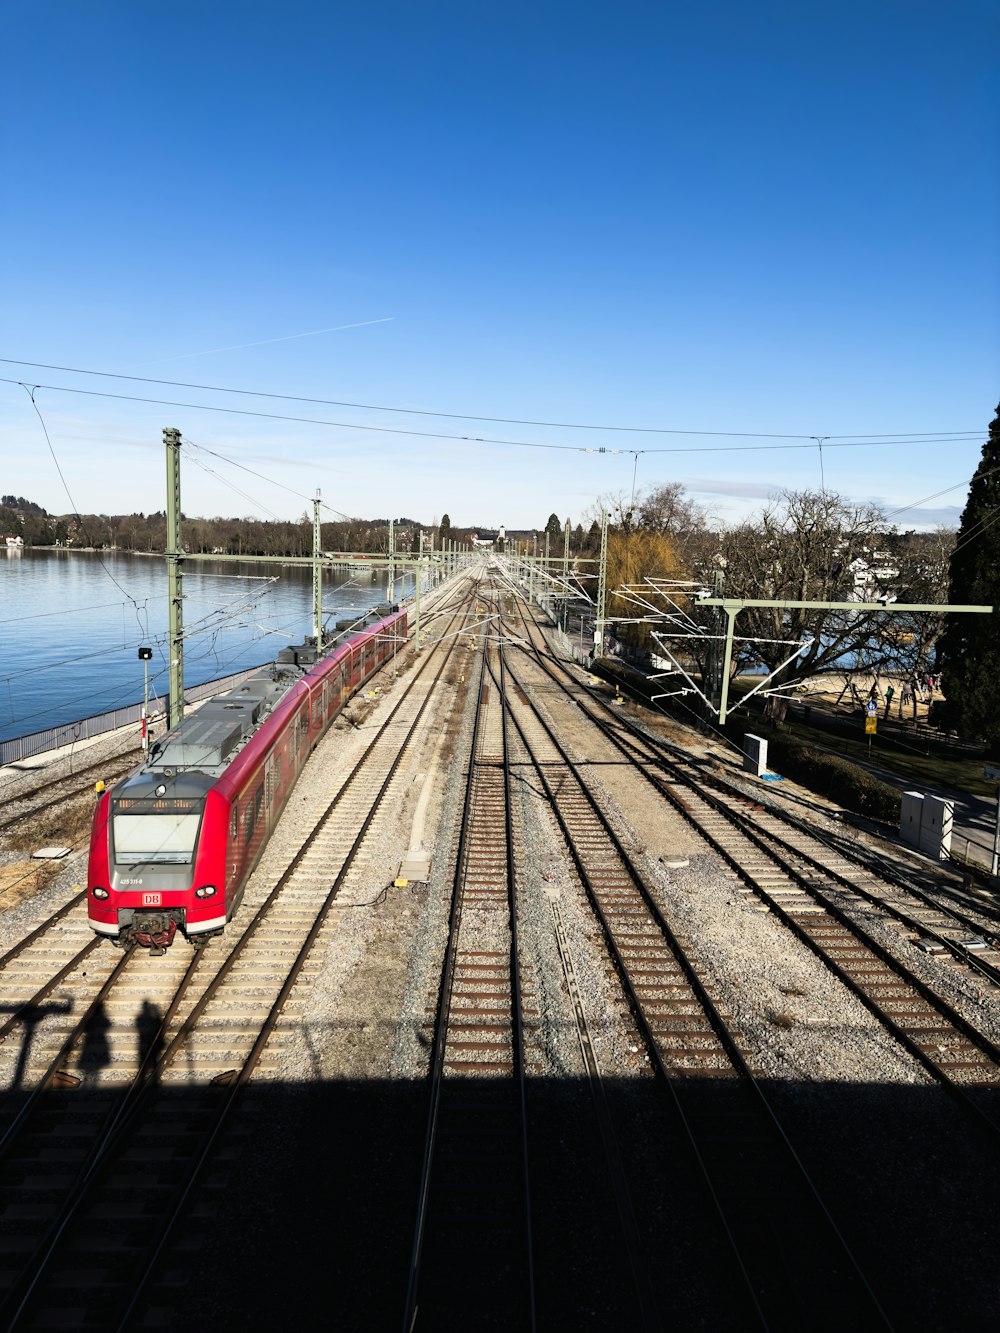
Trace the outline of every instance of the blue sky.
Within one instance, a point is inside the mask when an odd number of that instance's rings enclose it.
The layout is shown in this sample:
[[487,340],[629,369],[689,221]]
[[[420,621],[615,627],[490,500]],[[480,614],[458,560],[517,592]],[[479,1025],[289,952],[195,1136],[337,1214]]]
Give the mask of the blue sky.
[[[538,421],[807,436],[947,434],[946,441],[823,449],[826,486],[895,509],[952,486],[948,494],[898,516],[906,527],[956,519],[1000,392],[996,66],[1000,12],[992,1],[648,4],[232,4],[9,1],[1,66],[0,355],[25,361],[380,406]],[[620,432],[424,417],[115,381],[7,364],[7,379],[308,417],[339,424],[311,425],[39,389],[36,397],[76,506],[113,513],[163,507],[162,426],[266,475],[268,483],[203,458],[251,499],[187,464],[182,488],[187,512],[299,515],[314,488],[345,513],[541,527],[552,510],[576,521],[599,494],[679,480],[723,521],[737,521],[777,488],[820,485],[818,449],[748,449],[802,441]],[[1,491],[25,494],[57,512],[71,508],[25,390],[0,383]],[[565,446],[558,450],[358,430],[362,426]]]

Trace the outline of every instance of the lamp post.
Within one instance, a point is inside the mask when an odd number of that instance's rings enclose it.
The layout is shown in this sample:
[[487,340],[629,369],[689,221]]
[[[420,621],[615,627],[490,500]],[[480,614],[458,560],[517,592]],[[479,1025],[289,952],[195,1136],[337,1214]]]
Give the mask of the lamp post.
[[144,669],[144,696],[142,716],[141,740],[144,754],[148,754],[149,743],[147,723],[148,709],[148,664],[152,656],[152,647],[139,647],[137,653],[138,659],[142,660]]

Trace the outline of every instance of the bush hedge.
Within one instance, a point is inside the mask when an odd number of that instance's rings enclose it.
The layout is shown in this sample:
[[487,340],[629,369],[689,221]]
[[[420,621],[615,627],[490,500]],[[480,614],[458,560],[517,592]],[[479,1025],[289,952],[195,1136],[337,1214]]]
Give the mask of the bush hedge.
[[849,760],[817,750],[812,746],[784,735],[776,734],[769,737],[768,757],[772,767],[815,792],[837,802],[845,809],[883,822],[898,825],[901,807],[901,795],[898,790]]

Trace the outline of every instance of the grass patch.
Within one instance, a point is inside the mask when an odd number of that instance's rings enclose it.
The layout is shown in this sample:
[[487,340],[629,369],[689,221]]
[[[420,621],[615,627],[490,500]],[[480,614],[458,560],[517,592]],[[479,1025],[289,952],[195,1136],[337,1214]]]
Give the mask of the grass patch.
[[47,862],[19,861],[0,868],[0,911],[9,910],[41,891],[57,873],[58,867],[57,863]]
[[358,729],[374,710],[377,700],[355,697],[343,710],[341,716],[350,726]]
[[876,734],[872,739],[870,754],[861,719],[858,718],[858,739],[795,720],[787,721],[779,735],[789,735],[806,743],[824,747],[854,762],[870,763],[893,773],[918,787],[947,786],[976,796],[994,796],[997,784],[987,782],[983,776],[983,760],[981,756],[970,757],[967,751],[957,752],[936,739],[920,746],[919,740],[905,741]]
[[94,798],[90,793],[83,793],[38,816],[26,815],[24,820],[13,826],[4,836],[6,846],[15,851],[33,851],[48,845],[68,845],[73,846],[88,839],[93,818]]

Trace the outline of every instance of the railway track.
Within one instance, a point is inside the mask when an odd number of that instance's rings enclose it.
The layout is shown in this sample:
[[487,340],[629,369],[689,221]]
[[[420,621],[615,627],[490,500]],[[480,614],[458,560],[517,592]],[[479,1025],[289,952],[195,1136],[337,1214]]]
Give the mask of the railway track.
[[[752,1070],[743,1042],[683,940],[673,932],[652,891],[586,781],[521,684],[512,697],[513,721],[547,796],[666,1099],[669,1113],[696,1164],[714,1212],[719,1247],[731,1257],[732,1277],[743,1289],[750,1325],[772,1328],[888,1326],[875,1295],[790,1143]],[[814,1294],[821,1285],[830,1297],[825,1309],[817,1310]],[[763,1210],[770,1225],[760,1225]]]
[[[81,800],[93,793],[91,784],[80,785],[83,779],[101,780],[110,785],[134,768],[141,755],[141,748],[135,745],[126,755],[118,755],[37,784],[26,791],[10,791],[11,782],[5,783],[0,791],[7,806],[27,804],[27,808],[5,815],[0,821],[0,834],[61,805]],[[57,793],[39,801],[34,798],[49,792]]]
[[462,822],[460,829],[431,1060],[428,1121],[403,1328],[536,1328],[527,1132],[526,1079],[529,1057],[527,1027],[537,1015],[530,987],[523,980],[518,946],[516,864],[519,850],[512,803],[501,662],[494,677],[487,664],[496,651],[488,645],[480,655],[477,703]]
[[194,1198],[238,1097],[255,1070],[280,1065],[281,1015],[298,980],[307,978],[314,948],[324,932],[335,928],[336,910],[357,854],[409,749],[424,729],[426,710],[452,651],[428,652],[383,725],[284,872],[236,937],[231,927],[221,941],[193,954],[176,947],[159,959],[127,953],[88,982],[62,967],[59,974],[76,986],[71,998],[82,1018],[58,1014],[13,1058],[18,1095],[0,1143],[0,1175],[14,1201],[3,1217],[5,1226],[19,1217],[18,1236],[0,1273],[5,1295],[5,1326],[31,1328],[59,1322],[106,1327],[129,1320],[145,1298],[180,1218]]
[[[628,760],[727,862],[747,887],[860,999],[920,1066],[951,1092],[983,1129],[1000,1132],[990,1109],[990,1094],[1000,1085],[1000,1048],[899,957],[904,949],[929,938],[994,984],[1000,983],[1000,971],[959,936],[975,931],[975,920],[898,880],[887,884],[873,873],[869,859],[854,860],[843,846],[832,848],[799,821],[789,821],[718,779],[707,778],[686,756],[678,758],[608,708],[570,674],[544,660],[533,639],[535,664],[597,725],[610,745]],[[901,940],[892,948],[876,933],[871,910],[917,934],[917,941]],[[984,931],[972,943],[995,945],[995,936]],[[913,906],[902,905],[907,893],[914,899]]]

